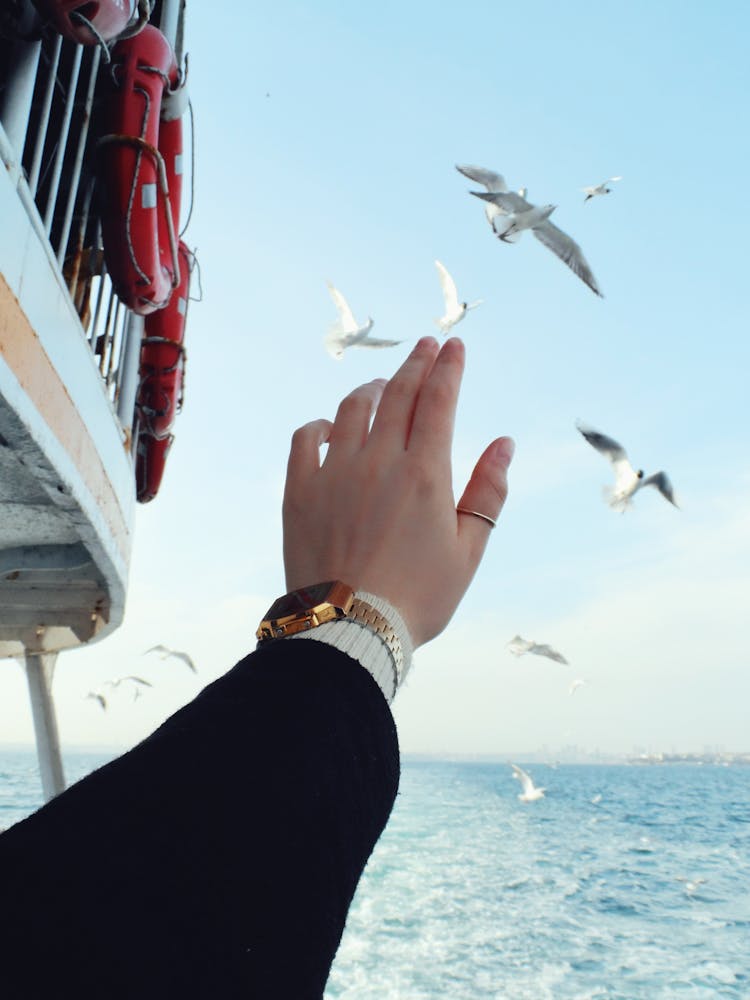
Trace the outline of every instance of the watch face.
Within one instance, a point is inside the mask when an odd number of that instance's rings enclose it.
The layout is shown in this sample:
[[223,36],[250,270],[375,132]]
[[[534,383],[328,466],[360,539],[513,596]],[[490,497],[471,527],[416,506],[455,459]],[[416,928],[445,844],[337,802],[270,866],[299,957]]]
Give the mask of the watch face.
[[277,599],[266,614],[266,619],[279,619],[302,612],[324,602],[331,590],[335,581],[329,581],[296,590]]

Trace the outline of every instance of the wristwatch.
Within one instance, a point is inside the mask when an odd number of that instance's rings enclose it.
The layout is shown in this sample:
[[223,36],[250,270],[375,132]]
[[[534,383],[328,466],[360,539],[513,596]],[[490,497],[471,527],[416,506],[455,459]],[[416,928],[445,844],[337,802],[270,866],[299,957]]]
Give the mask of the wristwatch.
[[296,634],[328,622],[347,617],[354,600],[354,590],[340,581],[327,581],[289,592],[276,600],[269,609],[258,627],[256,634],[259,643]]

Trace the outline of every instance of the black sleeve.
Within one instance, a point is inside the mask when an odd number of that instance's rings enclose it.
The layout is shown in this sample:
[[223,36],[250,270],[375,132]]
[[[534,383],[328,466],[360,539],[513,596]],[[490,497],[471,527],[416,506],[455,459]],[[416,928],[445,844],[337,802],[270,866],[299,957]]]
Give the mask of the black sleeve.
[[97,771],[0,836],[0,991],[7,1000],[58,998],[109,1000],[269,998],[320,999],[358,880],[391,811],[398,785],[399,763],[396,731],[388,705],[371,676],[350,657],[318,641],[281,641],[250,655],[131,751]]

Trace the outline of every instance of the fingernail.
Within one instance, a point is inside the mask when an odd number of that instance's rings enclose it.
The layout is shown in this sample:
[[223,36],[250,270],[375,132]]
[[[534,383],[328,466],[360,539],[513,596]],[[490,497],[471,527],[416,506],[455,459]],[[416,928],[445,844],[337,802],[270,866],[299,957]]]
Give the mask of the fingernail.
[[427,348],[428,346],[433,347],[437,342],[435,338],[431,336],[425,336],[420,339],[417,343],[414,350],[417,351]]
[[495,442],[492,448],[491,455],[492,459],[507,469],[511,463],[515,450],[515,443],[512,438],[504,437]]

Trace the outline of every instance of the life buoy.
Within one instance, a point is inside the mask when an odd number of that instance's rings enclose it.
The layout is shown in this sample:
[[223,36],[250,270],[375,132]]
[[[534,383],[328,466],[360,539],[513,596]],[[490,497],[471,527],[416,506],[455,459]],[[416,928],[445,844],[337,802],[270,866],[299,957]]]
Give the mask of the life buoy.
[[161,440],[146,434],[139,436],[136,447],[135,463],[136,485],[136,494],[139,502],[144,503],[151,501],[156,495],[160,487],[168,454],[174,439],[171,434]]
[[170,44],[159,30],[149,24],[137,35],[117,43],[113,48],[110,69],[113,84],[107,107],[108,132],[99,138],[98,178],[104,257],[117,296],[131,311],[144,316],[166,306],[180,279],[177,239],[179,223],[182,165],[182,114],[187,103],[186,90]]
[[146,317],[140,357],[140,379],[136,402],[138,437],[136,452],[136,494],[139,502],[148,502],[156,496],[163,476],[167,457],[173,438],[171,431],[175,419],[181,408],[184,382],[185,354],[184,340],[193,256],[188,247],[181,241],[179,248],[181,281],[166,307]]
[[176,416],[181,408],[185,361],[184,339],[189,292],[189,282],[192,263],[192,253],[182,241],[179,247],[181,280],[167,307],[146,317],[140,357],[139,386],[136,398],[136,410],[140,435],[147,434],[159,440],[169,436]]
[[34,0],[35,5],[61,35],[74,42],[85,45],[94,45],[110,41],[120,35],[133,18],[136,10],[137,0],[92,0],[86,3],[81,0]]

